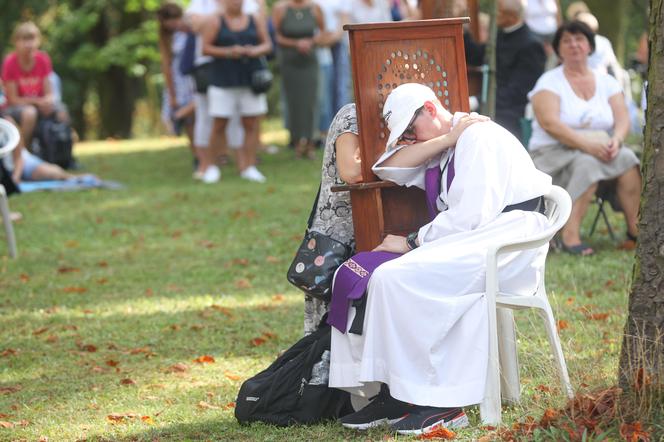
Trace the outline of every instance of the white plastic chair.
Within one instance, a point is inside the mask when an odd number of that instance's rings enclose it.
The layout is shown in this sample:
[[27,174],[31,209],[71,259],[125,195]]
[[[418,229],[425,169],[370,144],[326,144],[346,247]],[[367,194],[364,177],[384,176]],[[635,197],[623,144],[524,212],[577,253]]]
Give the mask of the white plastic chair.
[[512,310],[536,308],[544,321],[552,353],[563,388],[568,397],[574,397],[552,310],[547,297],[544,280],[544,269],[542,269],[542,279],[533,296],[515,295],[499,291],[497,261],[499,254],[536,248],[548,243],[567,221],[570,215],[572,203],[569,195],[562,187],[552,186],[551,191],[544,197],[546,201],[546,215],[552,225],[545,231],[524,241],[495,244],[489,248],[487,255],[486,282],[486,297],[488,312],[489,338],[489,360],[484,401],[480,405],[480,414],[484,424],[495,425],[501,423],[501,375],[502,373],[503,397],[508,400],[519,401],[519,381],[515,334]]
[[[2,219],[9,251],[9,256],[13,258],[17,257],[17,249],[16,242],[5,188],[0,183],[0,213]],[[0,162],[4,156],[11,154],[20,142],[20,135],[18,129],[8,121],[0,118]]]

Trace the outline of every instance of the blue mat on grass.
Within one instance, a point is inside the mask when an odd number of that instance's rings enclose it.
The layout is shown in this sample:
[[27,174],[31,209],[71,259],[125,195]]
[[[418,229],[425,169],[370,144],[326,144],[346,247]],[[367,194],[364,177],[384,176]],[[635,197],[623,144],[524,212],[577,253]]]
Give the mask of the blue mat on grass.
[[39,181],[29,181],[21,182],[18,186],[21,192],[26,193],[40,191],[72,191],[99,188],[115,190],[124,188],[125,186],[118,182],[112,181],[102,180],[93,175],[84,175],[67,180]]

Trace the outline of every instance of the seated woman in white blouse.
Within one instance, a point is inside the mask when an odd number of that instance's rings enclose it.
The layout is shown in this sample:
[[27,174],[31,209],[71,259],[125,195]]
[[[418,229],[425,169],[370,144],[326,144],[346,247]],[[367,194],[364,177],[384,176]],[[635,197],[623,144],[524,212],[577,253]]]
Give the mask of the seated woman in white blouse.
[[582,242],[580,235],[581,223],[596,190],[599,181],[617,179],[617,196],[623,210],[627,226],[625,248],[633,247],[638,232],[637,217],[641,186],[641,179],[638,167],[639,161],[631,150],[622,146],[625,137],[629,130],[629,119],[621,87],[615,79],[607,74],[591,70],[588,66],[588,57],[594,50],[594,35],[587,25],[578,20],[562,25],[555,34],[553,41],[554,50],[562,61],[562,65],[543,74],[529,95],[536,118],[533,123],[533,132],[529,144],[531,156],[537,168],[552,176],[554,183],[563,187],[569,192],[573,200],[572,212],[568,222],[561,231],[561,246],[565,252],[580,255],[589,255],[594,253],[593,249]]

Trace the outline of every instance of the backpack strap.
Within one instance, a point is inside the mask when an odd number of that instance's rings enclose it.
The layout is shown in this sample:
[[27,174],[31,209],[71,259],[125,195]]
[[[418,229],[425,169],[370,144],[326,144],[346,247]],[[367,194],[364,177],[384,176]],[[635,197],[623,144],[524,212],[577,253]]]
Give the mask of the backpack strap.
[[318,191],[315,199],[308,219],[307,226],[307,230],[309,230],[312,226],[313,221],[317,207],[319,200],[322,185],[322,181],[319,185]]

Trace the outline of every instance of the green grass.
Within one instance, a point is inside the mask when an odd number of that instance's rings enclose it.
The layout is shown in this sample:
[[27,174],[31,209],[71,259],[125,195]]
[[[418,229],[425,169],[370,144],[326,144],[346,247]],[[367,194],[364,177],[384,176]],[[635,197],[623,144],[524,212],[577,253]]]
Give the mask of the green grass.
[[[261,168],[269,179],[265,186],[243,182],[229,165],[219,185],[205,185],[191,181],[191,157],[178,139],[95,143],[79,147],[79,158],[89,171],[127,184],[126,190],[26,194],[11,199],[12,210],[22,212],[24,219],[15,225],[20,255],[18,260],[7,259],[3,235],[0,240],[0,352],[0,420],[17,424],[12,428],[0,428],[0,440],[36,440],[45,435],[50,441],[99,440],[379,440],[389,437],[383,429],[360,435],[333,424],[283,429],[262,425],[239,427],[228,404],[234,401],[241,381],[259,371],[301,336],[303,295],[286,282],[285,273],[302,234],[319,179],[321,162],[295,161],[290,151],[262,158]],[[600,253],[586,260],[551,253],[547,269],[547,285],[557,318],[569,325],[560,331],[573,385],[582,390],[614,384],[633,256],[616,250],[601,231],[591,242]],[[564,404],[541,325],[534,313],[517,313],[523,397],[521,404],[503,409],[506,425],[531,415],[539,419],[544,409]],[[471,440],[484,435],[476,408],[470,408],[472,427],[459,432],[458,440]],[[256,347],[250,341],[265,333],[277,335]],[[137,415],[113,424],[107,416],[130,413]],[[198,364],[192,360],[203,355],[214,356],[216,363]],[[588,320],[588,313],[609,313],[605,320]],[[173,364],[186,364],[186,372],[170,372]],[[622,221],[614,217],[614,226],[622,232]],[[273,140],[283,141],[283,133],[273,133]],[[135,383],[123,386],[125,378]]]

